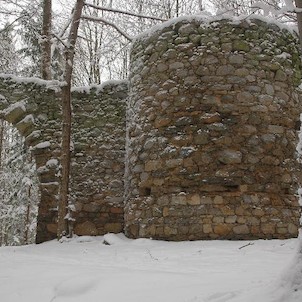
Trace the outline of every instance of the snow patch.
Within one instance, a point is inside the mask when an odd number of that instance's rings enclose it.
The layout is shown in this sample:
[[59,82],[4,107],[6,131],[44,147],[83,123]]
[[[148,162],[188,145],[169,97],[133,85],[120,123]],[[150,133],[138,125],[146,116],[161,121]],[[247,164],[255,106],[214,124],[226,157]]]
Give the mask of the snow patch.
[[290,54],[286,52],[282,52],[281,54],[274,56],[277,58],[286,60],[284,59],[290,59],[291,57],[291,55]]
[[58,92],[62,89],[60,88],[66,85],[66,82],[62,82],[55,80],[47,81],[49,80],[43,80],[39,78],[33,77],[17,77],[11,74],[6,74],[0,73],[0,79],[1,79],[14,82],[17,84],[35,84],[39,86],[43,86],[47,88],[55,91]]
[[1,94],[0,95],[0,105],[8,105],[8,103],[5,97]]
[[40,174],[42,174],[47,172],[50,170],[45,166],[41,166],[37,169],[37,173]]
[[106,87],[109,86],[115,86],[125,84],[129,83],[128,82],[127,80],[109,80],[99,85],[95,85],[76,87],[74,87],[70,90],[73,92],[84,93],[88,94],[91,93],[92,90],[96,90],[96,92],[97,94],[103,92]]
[[124,236],[124,234],[120,233],[121,234],[115,234],[109,233],[105,235],[104,236],[104,243],[110,245],[122,245],[127,243],[131,240]]
[[54,289],[55,293],[55,295],[51,301],[55,301],[60,300],[57,298],[69,298],[81,296],[86,294],[94,288],[97,284],[98,283],[96,277],[83,274],[80,275],[77,275],[70,277],[66,280],[61,280],[59,284],[56,285]]
[[46,166],[50,168],[53,167],[55,167],[59,165],[59,163],[58,159],[51,159],[46,162]]
[[31,131],[31,135],[30,133],[26,138],[27,139],[35,138],[39,138],[41,134],[41,130],[36,130],[32,132]]
[[34,124],[35,121],[33,115],[31,114],[27,115],[26,114],[25,118],[24,118],[17,124],[22,123],[30,123]]
[[35,149],[43,149],[48,148],[52,145],[51,144],[49,141],[45,141],[40,143],[39,143],[32,148]]
[[51,182],[41,182],[41,185],[46,186],[59,186],[59,183],[55,181]]
[[96,242],[95,241],[100,237],[90,236],[77,236],[73,238],[75,242],[80,243]]
[[298,191],[298,196],[299,204],[302,208],[302,188],[299,188]]
[[10,113],[18,108],[19,108],[24,112],[26,112],[26,106],[25,108],[26,103],[25,100],[20,100],[22,101],[19,101],[10,105],[10,106],[5,109],[1,111],[4,115],[6,115],[10,114]]

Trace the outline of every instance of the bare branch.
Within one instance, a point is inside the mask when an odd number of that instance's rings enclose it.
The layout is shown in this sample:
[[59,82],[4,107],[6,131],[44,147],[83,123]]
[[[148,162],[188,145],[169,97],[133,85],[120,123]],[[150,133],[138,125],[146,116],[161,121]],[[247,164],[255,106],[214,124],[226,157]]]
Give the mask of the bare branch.
[[20,17],[16,19],[9,24],[7,24],[4,28],[0,29],[0,34],[6,31],[14,26],[14,24],[18,22],[21,18],[22,17]]
[[54,33],[51,34],[63,45],[63,46],[67,48],[68,46],[61,38],[61,37]]
[[127,11],[110,8],[101,7],[99,6],[88,3],[85,3],[85,5],[96,9],[109,12],[122,14],[131,16],[139,18],[154,20],[164,22],[168,20],[166,19],[165,19],[157,17],[149,16],[138,14],[132,13]]
[[[16,19],[12,21],[8,24],[2,29],[0,29],[0,33],[4,32],[5,31],[9,28],[12,28],[13,27],[15,23],[20,22],[18,21],[24,18],[23,14],[22,16],[21,14],[20,16],[16,18]],[[32,18],[35,14],[36,12],[35,12],[29,17]]]
[[242,249],[246,247],[254,245],[254,243],[249,242],[249,243],[242,246],[237,249]]
[[[62,38],[68,29],[71,23],[71,20],[73,19],[69,18],[63,27],[59,35],[58,36]],[[72,13],[73,15],[73,10]]]
[[134,39],[131,37],[125,32],[116,25],[116,24],[105,19],[100,17],[95,17],[84,15],[82,15],[82,19],[96,22],[100,22],[104,24],[112,27],[129,41],[131,42]]

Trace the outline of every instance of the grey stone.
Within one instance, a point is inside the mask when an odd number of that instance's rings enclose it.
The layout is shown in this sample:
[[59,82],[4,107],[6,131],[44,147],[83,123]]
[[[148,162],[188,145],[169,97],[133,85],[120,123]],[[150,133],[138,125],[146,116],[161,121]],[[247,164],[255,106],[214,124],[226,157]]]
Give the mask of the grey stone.
[[217,70],[217,73],[215,74],[224,76],[226,75],[230,75],[234,74],[235,70],[235,68],[231,65],[222,65],[224,66],[219,66]]
[[173,62],[175,63],[171,63],[169,66],[169,67],[171,70],[180,69],[184,67],[184,64],[181,62]]
[[221,152],[220,153],[218,159],[221,163],[226,164],[240,164],[242,161],[242,154],[240,151],[232,150],[225,150]]
[[242,54],[233,54],[235,55],[230,55],[229,58],[229,60],[231,64],[235,64],[242,65],[244,62],[244,58]]

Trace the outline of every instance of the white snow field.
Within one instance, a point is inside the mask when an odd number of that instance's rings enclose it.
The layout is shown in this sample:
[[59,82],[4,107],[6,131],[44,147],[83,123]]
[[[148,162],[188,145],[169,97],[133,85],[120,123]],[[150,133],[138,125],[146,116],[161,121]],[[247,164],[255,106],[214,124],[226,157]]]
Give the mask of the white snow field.
[[[169,242],[144,239],[130,240],[121,234],[115,235],[109,234],[102,237],[78,237],[61,243],[53,241],[37,245],[0,248],[0,302],[9,302],[119,302],[123,301],[137,302],[243,302],[302,301],[302,296],[288,299],[286,287],[282,288],[282,282],[290,264],[297,253],[298,239],[282,240]],[[285,297],[278,299],[283,292]],[[104,240],[111,245],[104,245]]]

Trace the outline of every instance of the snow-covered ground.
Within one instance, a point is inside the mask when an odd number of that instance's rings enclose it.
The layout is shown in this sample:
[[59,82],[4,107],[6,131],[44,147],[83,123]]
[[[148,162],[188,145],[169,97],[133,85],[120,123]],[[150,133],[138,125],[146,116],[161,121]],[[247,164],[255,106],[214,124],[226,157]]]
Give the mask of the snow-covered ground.
[[[277,301],[277,297],[282,291],[278,285],[284,278],[284,274],[296,253],[298,243],[297,239],[286,240],[256,241],[219,241],[167,242],[144,239],[132,240],[125,238],[122,234],[118,235],[109,234],[104,237],[80,237],[61,243],[53,241],[38,245],[18,247],[0,247],[0,302],[7,302],[80,302],[119,302],[123,301],[136,302],[246,302],[250,301],[265,302]],[[111,244],[105,246],[104,239]]]

